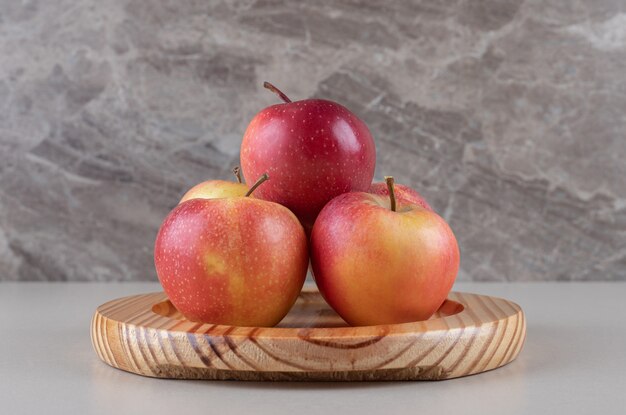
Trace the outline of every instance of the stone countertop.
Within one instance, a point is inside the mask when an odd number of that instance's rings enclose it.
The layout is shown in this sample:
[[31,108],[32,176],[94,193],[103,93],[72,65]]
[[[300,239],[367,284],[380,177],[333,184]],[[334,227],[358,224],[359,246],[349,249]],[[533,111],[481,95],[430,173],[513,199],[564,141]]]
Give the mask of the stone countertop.
[[349,414],[384,413],[389,414],[410,412],[447,414],[451,413],[510,414],[565,413],[570,414],[621,413],[626,406],[626,319],[626,283],[457,283],[455,290],[481,293],[503,297],[519,303],[526,313],[528,324],[526,344],[518,359],[505,367],[475,376],[438,382],[338,383],[275,383],[162,380],[142,377],[111,368],[97,358],[90,343],[89,326],[93,311],[99,304],[116,297],[159,290],[159,284],[153,283],[0,283],[0,324],[3,334],[0,344],[0,400],[4,413],[88,414],[163,413],[268,413],[277,414],[336,413]]

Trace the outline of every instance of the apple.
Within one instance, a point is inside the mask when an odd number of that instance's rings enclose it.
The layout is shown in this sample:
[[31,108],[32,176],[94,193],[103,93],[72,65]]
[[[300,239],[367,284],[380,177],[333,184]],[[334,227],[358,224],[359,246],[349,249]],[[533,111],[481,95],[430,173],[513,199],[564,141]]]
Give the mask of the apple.
[[332,308],[348,323],[355,326],[404,323],[428,319],[443,303],[455,280],[459,265],[459,251],[456,239],[448,224],[434,212],[418,205],[395,199],[393,188],[393,178],[388,177],[389,197],[362,192],[347,193],[337,197],[327,204],[318,216],[311,234],[311,259],[315,281],[322,295]]
[[234,167],[233,172],[238,181],[236,182],[221,180],[208,180],[200,183],[194,186],[186,192],[179,202],[179,204],[191,199],[200,198],[209,199],[231,197],[240,197],[245,196],[249,189],[247,185],[242,183],[239,167]]
[[[296,300],[305,280],[308,264],[308,242],[304,230],[295,215],[282,205],[250,197],[231,197],[215,199],[192,199],[182,203],[173,209],[163,222],[156,238],[154,254],[155,266],[159,280],[171,302],[187,319],[197,322],[238,326],[270,327],[275,325],[285,316]],[[267,178],[266,174],[249,190],[248,195]]]
[[[433,209],[419,193],[413,189],[407,186],[399,184],[394,184],[394,191],[396,200],[418,205],[428,210],[432,211]],[[372,183],[368,193],[370,193],[389,197],[389,192],[387,183],[383,182]]]
[[307,230],[311,228],[318,214],[327,202],[340,194],[352,191],[368,191],[373,177],[376,157],[374,141],[365,123],[346,108],[335,102],[319,99],[309,99],[293,102],[277,88],[266,82],[264,86],[279,95],[284,103],[268,107],[259,112],[250,123],[244,135],[240,155],[242,171],[246,180],[257,177],[267,170],[273,179],[257,191],[256,197],[282,204],[295,213]]

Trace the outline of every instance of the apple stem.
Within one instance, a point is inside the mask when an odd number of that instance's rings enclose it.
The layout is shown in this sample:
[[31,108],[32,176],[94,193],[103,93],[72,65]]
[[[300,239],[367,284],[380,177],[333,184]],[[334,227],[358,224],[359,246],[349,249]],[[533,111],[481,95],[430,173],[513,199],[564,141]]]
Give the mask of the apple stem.
[[394,177],[392,176],[384,176],[388,188],[390,200],[390,203],[391,211],[396,211],[396,201],[394,187]]
[[238,183],[242,183],[241,170],[239,166],[235,166],[232,170],[232,172],[235,176],[238,182]]
[[245,197],[247,197],[251,195],[257,187],[258,187],[264,182],[269,179],[269,175],[266,173],[264,173],[254,184],[248,191],[245,195]]
[[264,88],[265,88],[273,92],[279,96],[285,103],[291,103],[292,101],[280,90],[272,84],[266,81],[263,84]]

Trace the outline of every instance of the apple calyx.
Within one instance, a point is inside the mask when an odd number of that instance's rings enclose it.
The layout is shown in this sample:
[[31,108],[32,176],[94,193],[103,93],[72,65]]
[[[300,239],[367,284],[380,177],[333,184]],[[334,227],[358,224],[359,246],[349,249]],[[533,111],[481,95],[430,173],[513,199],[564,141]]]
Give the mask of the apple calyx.
[[392,176],[386,176],[384,177],[388,188],[390,200],[390,205],[391,211],[395,212],[396,210],[396,201],[394,187],[394,177]]
[[235,166],[232,170],[232,172],[235,176],[238,182],[239,183],[241,184],[242,183],[241,170],[239,166]]
[[285,103],[291,103],[292,101],[280,90],[272,84],[266,81],[263,83],[263,87],[273,92],[279,96]]
[[245,197],[249,197],[254,191],[257,187],[258,187],[264,182],[269,179],[269,175],[266,173],[264,173],[254,184],[247,192],[245,195]]

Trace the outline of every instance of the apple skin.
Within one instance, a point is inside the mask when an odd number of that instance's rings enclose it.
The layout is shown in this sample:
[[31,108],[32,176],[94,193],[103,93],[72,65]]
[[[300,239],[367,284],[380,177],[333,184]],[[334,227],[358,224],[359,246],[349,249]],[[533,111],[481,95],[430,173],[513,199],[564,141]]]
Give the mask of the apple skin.
[[397,200],[397,212],[391,212],[389,198],[362,192],[355,192],[341,195],[329,202],[321,212],[312,230],[311,241],[311,260],[316,283],[322,295],[333,309],[348,323],[352,326],[393,324],[426,320],[437,310],[447,297],[458,272],[460,255],[456,239],[452,231],[445,221],[435,213],[416,205]]
[[307,239],[300,223],[290,211],[281,205],[247,197],[215,199],[193,199],[176,206],[165,219],[156,238],[154,256],[158,278],[171,302],[190,321],[216,324],[255,327],[270,327],[275,325],[285,316],[296,300],[305,280],[308,263]]
[[282,204],[294,212],[307,230],[311,228],[318,214],[327,202],[336,196],[351,191],[366,191],[370,186],[374,173],[376,156],[374,141],[365,123],[346,108],[334,102],[318,99],[310,99],[275,105],[265,108],[252,119],[244,135],[240,154],[242,171],[246,181],[254,180],[266,171],[273,179],[255,191],[255,197]]
[[[399,184],[394,184],[394,190],[396,199],[408,203],[417,205],[429,211],[433,211],[432,207],[427,202],[417,191],[407,186]],[[389,197],[389,191],[386,182],[377,182],[372,184],[368,192],[374,194]]]
[[246,184],[229,181],[219,180],[207,180],[196,185],[189,189],[181,199],[179,204],[189,200],[198,198],[209,199],[233,197],[243,197],[249,189]]

